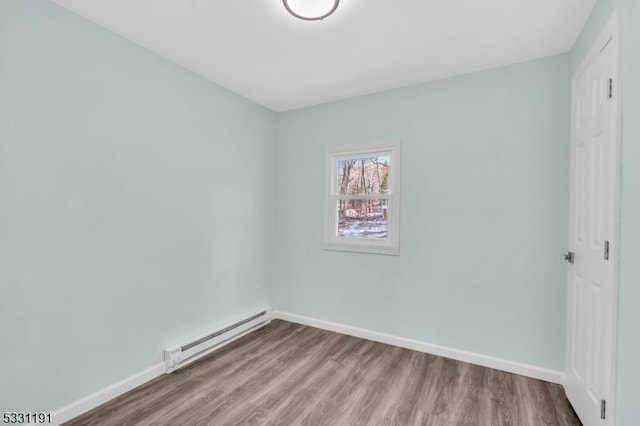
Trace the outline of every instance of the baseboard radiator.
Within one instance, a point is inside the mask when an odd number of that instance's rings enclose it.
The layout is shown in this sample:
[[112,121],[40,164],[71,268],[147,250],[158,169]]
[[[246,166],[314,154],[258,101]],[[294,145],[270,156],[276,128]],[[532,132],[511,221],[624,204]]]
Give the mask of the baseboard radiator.
[[245,335],[267,324],[271,321],[271,315],[268,309],[264,310],[237,320],[189,340],[188,342],[165,349],[164,354],[164,358],[166,369],[166,373],[170,373],[179,369],[214,351],[236,339]]

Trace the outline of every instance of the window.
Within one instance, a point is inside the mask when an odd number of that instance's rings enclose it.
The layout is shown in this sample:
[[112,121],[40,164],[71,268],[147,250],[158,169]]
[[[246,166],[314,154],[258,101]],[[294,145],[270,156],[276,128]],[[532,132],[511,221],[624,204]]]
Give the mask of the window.
[[348,151],[331,151],[327,153],[326,170],[325,249],[337,250],[395,255],[399,254],[399,209],[400,143],[393,143],[381,147]]

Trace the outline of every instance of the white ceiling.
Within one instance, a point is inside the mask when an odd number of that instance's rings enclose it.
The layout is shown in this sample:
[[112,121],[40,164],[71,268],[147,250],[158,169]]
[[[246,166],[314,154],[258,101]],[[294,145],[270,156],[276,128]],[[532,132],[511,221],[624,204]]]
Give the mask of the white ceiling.
[[286,12],[280,0],[53,0],[59,4],[193,71],[275,111],[282,111],[505,65],[565,52],[571,48],[596,0],[343,0],[335,14],[321,22],[308,22],[295,19]]

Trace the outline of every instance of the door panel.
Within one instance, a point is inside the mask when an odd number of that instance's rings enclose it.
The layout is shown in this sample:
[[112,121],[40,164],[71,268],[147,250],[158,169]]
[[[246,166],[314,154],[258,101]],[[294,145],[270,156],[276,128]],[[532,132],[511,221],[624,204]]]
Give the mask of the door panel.
[[601,401],[611,399],[613,380],[612,376],[615,303],[615,269],[617,265],[611,257],[605,258],[605,248],[608,240],[610,245],[616,243],[617,192],[618,155],[617,132],[617,105],[610,93],[610,79],[617,79],[617,41],[612,36],[596,56],[574,79],[572,98],[572,118],[570,221],[569,250],[574,253],[574,263],[569,264],[568,282],[567,373],[566,389],[567,394],[579,417],[586,426],[607,424],[607,419],[601,419]]

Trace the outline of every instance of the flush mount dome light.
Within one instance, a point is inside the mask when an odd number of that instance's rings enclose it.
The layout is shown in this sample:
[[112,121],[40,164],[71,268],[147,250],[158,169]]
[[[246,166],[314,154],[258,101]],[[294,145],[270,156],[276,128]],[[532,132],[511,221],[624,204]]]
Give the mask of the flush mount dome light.
[[310,21],[322,20],[334,13],[339,4],[339,0],[283,0],[284,6],[290,14],[300,19]]

